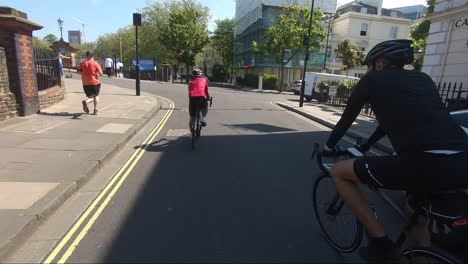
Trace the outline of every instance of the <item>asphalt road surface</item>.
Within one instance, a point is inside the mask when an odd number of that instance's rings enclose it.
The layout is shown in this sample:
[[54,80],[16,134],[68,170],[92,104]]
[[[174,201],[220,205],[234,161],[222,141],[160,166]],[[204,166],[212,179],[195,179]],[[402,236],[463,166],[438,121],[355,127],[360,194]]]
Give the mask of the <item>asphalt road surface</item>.
[[[319,175],[319,168],[310,158],[313,142],[324,142],[329,134],[328,130],[276,106],[275,101],[298,100],[296,95],[261,94],[226,88],[210,87],[210,93],[214,99],[198,148],[193,152],[188,134],[188,105],[187,86],[180,84],[164,84],[152,82],[142,82],[142,91],[155,94],[172,100],[175,104],[174,111],[163,128],[112,200],[66,262],[244,262],[355,262],[361,260],[356,253],[342,255],[333,250],[323,237],[314,215],[311,194],[314,179]],[[379,202],[375,201],[379,214],[385,225],[389,225],[390,234],[394,239],[399,222],[395,214]],[[134,89],[135,85],[133,80],[103,78],[103,90],[108,83]],[[162,112],[169,110],[169,104],[164,101]]]

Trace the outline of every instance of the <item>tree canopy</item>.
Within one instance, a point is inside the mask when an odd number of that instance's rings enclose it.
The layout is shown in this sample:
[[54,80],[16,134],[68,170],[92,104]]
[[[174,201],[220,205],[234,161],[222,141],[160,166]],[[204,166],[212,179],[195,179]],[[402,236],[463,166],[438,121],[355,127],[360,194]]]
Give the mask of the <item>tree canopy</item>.
[[49,34],[45,36],[44,35],[43,40],[49,42],[51,44],[59,40],[58,39],[54,34]]
[[[308,33],[310,12],[307,8],[297,5],[290,4],[282,7],[276,25],[268,27],[263,34],[263,43],[252,42],[252,49],[256,57],[262,57],[266,55],[274,57],[276,63],[280,64],[280,91],[283,91],[283,70],[285,65],[300,52],[305,50],[303,43],[303,39]],[[310,38],[310,47],[312,50],[320,47],[322,41],[326,35],[322,25],[321,20],[323,13],[320,9],[314,9]]]
[[209,41],[208,30],[209,9],[193,0],[173,0],[168,6],[169,15],[167,21],[161,21],[159,28],[160,30],[158,38],[160,42],[166,49],[170,58],[177,64],[185,64],[188,72],[188,67],[195,65],[195,58],[197,54],[201,53],[203,49]]
[[215,20],[216,25],[216,29],[214,31],[212,38],[212,43],[215,50],[221,55],[222,63],[225,69],[231,69],[230,75],[232,76],[232,68],[234,47],[235,35],[235,23],[234,19],[225,19],[221,20]]
[[364,58],[364,55],[357,46],[353,45],[349,40],[344,40],[343,42],[339,43],[337,47],[334,51],[339,54],[344,66],[344,70],[348,73],[349,69],[353,68],[358,65],[360,65]]

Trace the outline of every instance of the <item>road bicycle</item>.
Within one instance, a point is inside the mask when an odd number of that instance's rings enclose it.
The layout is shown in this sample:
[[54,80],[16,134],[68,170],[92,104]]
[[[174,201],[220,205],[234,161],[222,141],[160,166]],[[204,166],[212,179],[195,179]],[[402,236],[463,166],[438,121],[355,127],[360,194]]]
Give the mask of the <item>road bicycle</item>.
[[[197,104],[195,108],[195,121],[190,129],[192,137],[191,138],[192,150],[195,150],[197,144],[201,136],[202,125],[201,124],[201,115],[202,117],[201,111],[200,104]],[[209,102],[209,107],[211,107],[214,98],[210,97],[206,100]]]
[[[321,173],[314,182],[313,193],[313,204],[316,217],[325,238],[332,247],[343,253],[350,253],[356,250],[360,246],[364,232],[363,227],[351,210],[344,202],[339,195],[328,172],[335,163],[324,163],[322,154],[320,150],[320,145],[316,143],[313,150],[312,159],[316,158]],[[461,216],[446,216],[433,212],[431,206],[432,199],[428,198],[421,201],[419,199],[417,205],[413,208],[414,213],[409,219],[406,226],[401,232],[399,237],[396,243],[399,249],[403,247],[407,237],[406,233],[417,224],[417,220],[420,215],[424,216],[430,221],[437,221],[441,223],[451,224],[458,221],[467,221]],[[442,251],[437,249],[424,247],[409,247],[401,251],[402,261],[409,263],[452,263],[457,264],[462,262]],[[339,148],[334,156],[335,158],[350,159],[360,157],[364,155],[356,147],[346,148]],[[402,218],[406,220],[406,216],[399,206],[379,188],[369,186],[369,188],[394,209]],[[441,192],[436,195],[450,195],[450,192]],[[377,216],[375,209],[372,205],[372,209]],[[335,235],[332,231],[336,231]]]

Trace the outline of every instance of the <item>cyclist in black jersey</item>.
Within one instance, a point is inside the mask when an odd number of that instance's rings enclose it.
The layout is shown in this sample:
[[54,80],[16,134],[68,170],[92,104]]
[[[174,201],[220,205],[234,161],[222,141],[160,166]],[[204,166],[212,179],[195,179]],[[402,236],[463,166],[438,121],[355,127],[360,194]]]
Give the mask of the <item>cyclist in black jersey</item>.
[[[368,65],[368,72],[362,77],[349,99],[345,110],[340,120],[334,128],[324,148],[324,153],[332,154],[336,145],[356,118],[365,104],[369,102],[379,124],[379,127],[366,144],[365,150],[387,134],[397,155],[391,156],[378,156],[362,157],[337,163],[331,170],[331,175],[338,191],[343,199],[356,215],[361,223],[365,226],[370,238],[368,246],[360,249],[360,255],[368,261],[393,260],[398,257],[397,249],[375,217],[365,197],[357,187],[358,182],[381,188],[407,191],[411,193],[428,193],[436,191],[468,187],[468,136],[451,117],[439,95],[435,84],[426,73],[403,69],[404,65],[413,63],[413,50],[411,40],[391,40],[377,44],[367,55],[362,65]],[[430,246],[429,235],[425,221],[420,221],[415,233],[418,246]]]

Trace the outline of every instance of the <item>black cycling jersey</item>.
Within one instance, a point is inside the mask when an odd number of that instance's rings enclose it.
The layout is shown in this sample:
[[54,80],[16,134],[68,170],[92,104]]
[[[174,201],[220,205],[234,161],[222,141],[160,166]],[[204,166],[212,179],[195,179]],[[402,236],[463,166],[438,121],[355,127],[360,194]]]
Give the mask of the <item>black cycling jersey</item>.
[[381,71],[376,71],[368,73],[360,80],[348,101],[347,106],[340,120],[333,130],[327,143],[328,148],[336,145],[356,118],[365,104],[369,102],[379,124],[379,130],[375,138],[379,138],[386,134],[389,138],[394,148],[397,153],[426,151],[431,150],[453,150],[468,151],[468,137],[461,127],[454,121],[440,98],[435,84],[427,74],[419,72],[406,70],[399,68],[388,68]]

